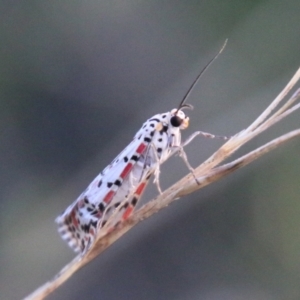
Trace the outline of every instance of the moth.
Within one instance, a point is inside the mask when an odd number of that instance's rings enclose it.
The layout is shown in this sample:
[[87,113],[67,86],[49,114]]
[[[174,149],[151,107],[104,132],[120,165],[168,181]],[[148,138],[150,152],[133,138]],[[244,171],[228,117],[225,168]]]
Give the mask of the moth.
[[212,138],[219,137],[199,130],[190,136],[185,143],[181,143],[181,131],[187,128],[189,124],[189,117],[182,111],[187,108],[192,109],[191,105],[185,103],[187,98],[200,77],[208,67],[217,57],[225,47],[226,42],[221,50],[206,66],[200,73],[194,81],[183,98],[178,107],[164,113],[157,114],[147,120],[136,134],[130,144],[96,177],[82,194],[60,215],[56,219],[60,235],[74,251],[84,253],[92,245],[99,230],[105,226],[113,228],[130,216],[137,204],[149,182],[150,178],[153,177],[159,192],[161,193],[159,182],[160,165],[177,152],[183,158],[189,170],[193,173],[193,169],[188,162],[187,157],[183,149],[185,145],[191,142],[197,135],[201,135]]

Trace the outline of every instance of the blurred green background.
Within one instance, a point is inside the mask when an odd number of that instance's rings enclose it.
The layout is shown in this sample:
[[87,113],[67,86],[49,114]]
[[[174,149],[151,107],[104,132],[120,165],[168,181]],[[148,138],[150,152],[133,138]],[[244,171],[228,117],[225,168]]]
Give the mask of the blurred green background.
[[[188,0],[184,1],[1,1],[0,54],[0,200],[1,210],[0,283],[1,299],[21,299],[56,274],[74,255],[56,232],[55,217],[71,203],[100,171],[126,146],[145,120],[153,115],[176,107],[191,83],[203,67],[219,50],[225,39],[230,38],[226,49],[197,85],[188,102],[196,108],[189,113],[191,125],[183,134],[184,138],[198,129],[221,135],[232,135],[249,125],[281,90],[300,65],[300,1]],[[287,144],[221,181],[177,202],[136,227],[51,295],[49,299],[151,299],[258,300],[300,300],[300,179],[299,139]],[[235,157],[299,126],[299,111],[241,149]],[[221,141],[199,138],[186,148],[190,161],[195,167],[221,145]],[[164,190],[188,171],[181,160],[175,157],[162,166],[161,183]],[[145,202],[158,193],[152,185],[143,198]]]

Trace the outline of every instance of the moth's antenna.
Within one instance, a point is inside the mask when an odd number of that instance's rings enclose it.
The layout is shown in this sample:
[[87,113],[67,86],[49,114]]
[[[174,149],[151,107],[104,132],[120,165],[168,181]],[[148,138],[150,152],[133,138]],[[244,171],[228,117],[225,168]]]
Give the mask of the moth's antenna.
[[186,107],[192,108],[192,106],[187,104],[184,104],[186,100],[190,94],[196,84],[200,78],[204,73],[210,66],[218,57],[222,52],[226,46],[228,39],[226,39],[223,45],[219,51],[207,64],[202,70],[196,78],[184,96],[181,102],[180,103],[178,108],[175,114],[177,114],[177,113],[181,108]]

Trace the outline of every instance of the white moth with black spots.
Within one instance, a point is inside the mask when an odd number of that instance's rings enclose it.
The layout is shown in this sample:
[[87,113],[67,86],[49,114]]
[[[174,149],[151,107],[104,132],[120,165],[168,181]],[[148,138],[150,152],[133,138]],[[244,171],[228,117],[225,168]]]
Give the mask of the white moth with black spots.
[[133,211],[137,203],[145,189],[152,175],[159,191],[161,193],[159,182],[160,165],[175,153],[179,153],[186,163],[189,169],[193,172],[192,168],[188,162],[183,147],[189,143],[192,139],[198,135],[215,138],[216,136],[199,131],[194,133],[185,143],[181,144],[181,130],[186,129],[189,124],[189,117],[185,115],[182,109],[187,108],[192,108],[191,105],[185,104],[186,99],[202,74],[221,52],[225,45],[224,45],[220,52],[214,57],[196,78],[178,107],[168,112],[155,115],[144,123],[142,127],[135,135],[132,142],[94,179],[83,193],[59,216],[55,219],[58,225],[58,230],[62,237],[74,251],[84,253],[92,244],[98,232],[105,225],[112,229],[116,227],[119,223],[127,219]]

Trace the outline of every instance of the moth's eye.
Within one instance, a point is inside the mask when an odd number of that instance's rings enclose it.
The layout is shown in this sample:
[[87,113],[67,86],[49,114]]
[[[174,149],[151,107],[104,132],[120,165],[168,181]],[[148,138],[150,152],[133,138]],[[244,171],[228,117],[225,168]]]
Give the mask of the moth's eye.
[[174,127],[178,127],[182,124],[183,120],[183,119],[176,115],[174,116],[172,116],[170,120],[171,125]]

